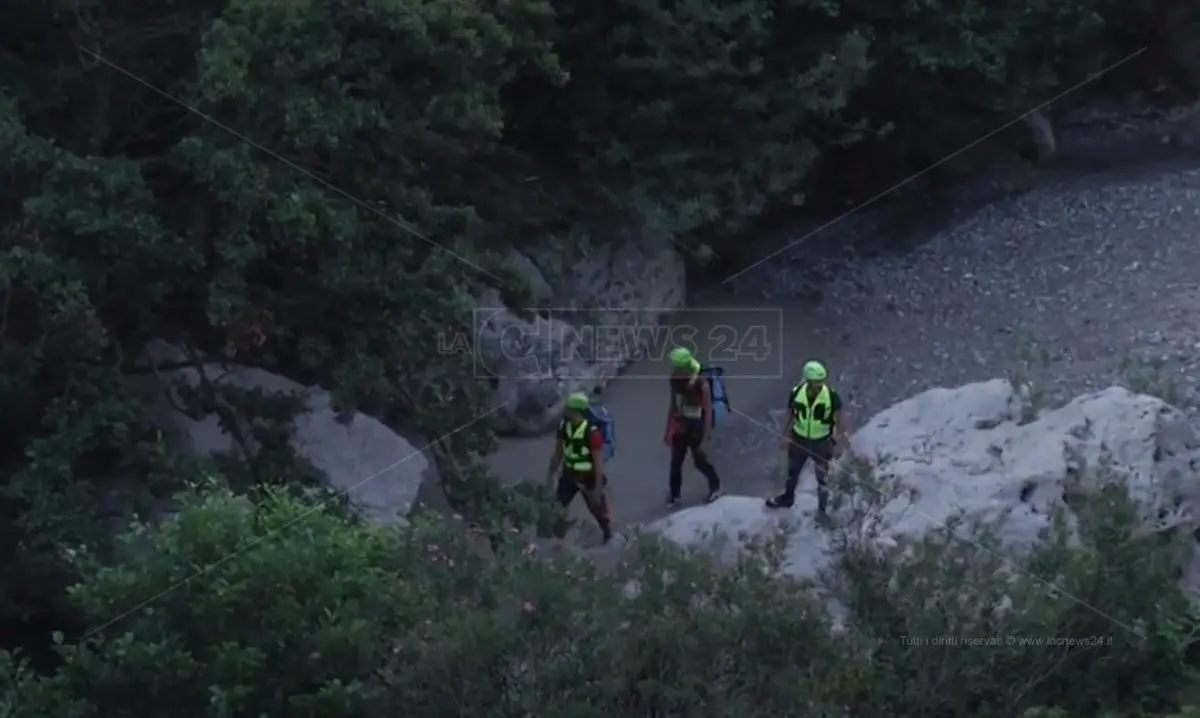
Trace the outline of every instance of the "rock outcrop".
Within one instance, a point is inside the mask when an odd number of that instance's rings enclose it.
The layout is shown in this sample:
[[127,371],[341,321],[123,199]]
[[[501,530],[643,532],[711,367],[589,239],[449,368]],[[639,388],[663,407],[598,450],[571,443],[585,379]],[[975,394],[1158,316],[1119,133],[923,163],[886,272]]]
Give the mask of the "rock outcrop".
[[1042,110],[1038,109],[1032,111],[1024,116],[1023,120],[1029,130],[1029,140],[1032,147],[1034,162],[1039,164],[1049,161],[1055,154],[1057,150],[1057,141],[1053,126],[1050,120]]
[[658,246],[642,237],[630,237],[624,242],[590,249],[583,258],[572,259],[569,253],[517,254],[511,265],[524,276],[532,290],[534,307],[507,307],[496,290],[487,290],[478,299],[474,320],[474,349],[476,370],[495,381],[498,430],[504,435],[535,436],[551,430],[560,419],[563,399],[569,392],[603,386],[645,350],[647,334],[684,303],[686,284],[684,260],[672,245]]
[[[1020,398],[1006,380],[995,380],[951,389],[936,389],[919,394],[878,414],[854,436],[855,453],[873,457],[877,476],[892,476],[903,489],[873,516],[881,540],[927,532],[959,514],[1000,522],[1002,540],[1014,547],[1031,544],[1047,524],[1049,510],[1054,504],[1070,503],[1072,492],[1117,474],[1123,476],[1131,493],[1147,507],[1146,521],[1155,527],[1182,526],[1192,530],[1200,489],[1194,478],[1200,470],[1200,441],[1182,414],[1158,399],[1116,387],[1081,397],[1022,425]],[[648,527],[683,545],[696,545],[710,535],[726,538],[721,549],[733,555],[748,537],[769,535],[782,530],[788,533],[788,571],[809,577],[828,564],[828,534],[814,526],[815,495],[803,492],[792,511],[768,512],[759,498],[727,497],[711,505],[684,510]],[[857,487],[869,493],[866,480]],[[812,486],[811,476],[801,486]]]
[[[202,380],[220,386],[262,391],[267,396],[291,395],[303,402],[303,409],[296,417],[290,445],[299,457],[306,459],[327,478],[329,486],[344,493],[370,519],[382,522],[400,522],[410,509],[423,482],[436,479],[434,461],[423,452],[424,442],[412,443],[372,417],[356,412],[344,423],[339,420],[327,392],[305,386],[264,370],[211,363],[199,367],[139,376],[130,386],[147,402],[154,420],[179,447],[192,456],[227,454],[240,456],[256,448],[237,442],[213,414],[197,419],[184,413],[174,383],[180,381],[195,388]],[[182,360],[171,346],[156,342],[147,349],[148,359],[158,364]]]

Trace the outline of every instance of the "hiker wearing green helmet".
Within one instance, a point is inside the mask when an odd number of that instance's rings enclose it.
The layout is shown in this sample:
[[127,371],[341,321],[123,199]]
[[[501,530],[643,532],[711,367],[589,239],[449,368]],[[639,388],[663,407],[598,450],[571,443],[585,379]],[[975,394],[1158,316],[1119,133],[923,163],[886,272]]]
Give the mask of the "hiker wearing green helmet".
[[690,450],[694,467],[707,479],[708,488],[706,503],[711,503],[721,496],[721,483],[715,468],[709,460],[705,448],[708,442],[713,424],[713,412],[711,390],[708,382],[701,374],[702,365],[687,348],[677,347],[668,354],[672,365],[672,372],[669,378],[670,392],[664,436],[664,443],[671,448],[668,501],[668,506],[675,507],[681,503],[682,477],[682,465]]
[[[607,483],[603,462],[604,438],[599,428],[591,422],[590,399],[585,393],[572,393],[565,401],[563,420],[560,424],[553,454],[547,471],[547,485],[554,489],[557,501],[566,509],[578,494],[582,493],[588,510],[600,526],[604,541],[608,542],[613,537],[608,503],[603,489]],[[566,533],[566,524],[555,528],[555,537],[562,541]]]
[[787,481],[783,493],[766,501],[769,508],[785,508],[793,506],[800,475],[809,458],[813,460],[817,483],[818,515],[825,517],[828,497],[827,476],[829,463],[836,452],[839,440],[844,441],[849,432],[843,409],[842,398],[827,383],[827,370],[819,361],[808,361],[803,368],[803,381],[793,387],[789,394],[787,406],[790,425],[781,429],[786,436],[781,443],[787,450]]

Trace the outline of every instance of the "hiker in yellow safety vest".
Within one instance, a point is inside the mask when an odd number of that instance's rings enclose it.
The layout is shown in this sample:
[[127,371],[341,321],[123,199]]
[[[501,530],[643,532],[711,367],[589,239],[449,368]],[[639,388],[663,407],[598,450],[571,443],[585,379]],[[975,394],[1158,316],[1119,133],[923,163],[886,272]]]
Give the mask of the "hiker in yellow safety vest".
[[[568,507],[577,494],[582,493],[588,510],[600,526],[605,543],[613,538],[609,509],[604,490],[607,483],[603,462],[604,442],[603,432],[588,419],[589,397],[582,393],[573,393],[566,400],[564,418],[559,427],[555,448],[547,473],[547,485],[554,489],[557,500],[564,508]],[[561,523],[554,531],[559,541],[565,537],[567,526]]]
[[766,501],[768,508],[785,508],[793,506],[801,472],[808,459],[813,459],[817,483],[818,512],[821,517],[825,517],[828,497],[827,480],[829,462],[847,441],[850,431],[843,408],[842,398],[826,383],[827,373],[825,367],[818,361],[808,361],[803,368],[803,381],[794,387],[789,395],[787,407],[791,425],[782,429],[785,436],[780,445],[787,449],[787,480],[784,492]]

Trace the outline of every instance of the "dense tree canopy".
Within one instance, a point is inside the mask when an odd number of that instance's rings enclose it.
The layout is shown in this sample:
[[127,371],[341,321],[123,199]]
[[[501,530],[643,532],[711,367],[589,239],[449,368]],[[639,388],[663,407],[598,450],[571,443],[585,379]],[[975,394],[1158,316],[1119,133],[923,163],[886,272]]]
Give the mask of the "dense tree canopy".
[[[185,365],[206,357],[262,368],[331,390],[341,405],[440,438],[439,451],[455,460],[451,478],[477,474],[468,460],[493,440],[485,422],[449,435],[488,402],[488,387],[437,354],[436,337],[489,284],[517,296],[524,290],[502,259],[506,247],[530,237],[602,236],[605,221],[635,221],[680,238],[703,232],[719,239],[776,207],[801,207],[814,185],[839,178],[860,157],[872,158],[876,184],[899,178],[1155,37],[1178,18],[1151,2],[983,0],[742,0],[726,3],[649,0],[372,0],[362,3],[246,0],[124,3],[12,0],[0,35],[0,399],[4,407],[0,465],[0,633],[20,637],[21,626],[61,628],[77,638],[118,606],[157,590],[184,569],[298,509],[284,496],[238,514],[225,494],[212,494],[181,523],[154,536],[146,564],[109,570],[68,560],[66,548],[90,544],[107,557],[94,504],[118,484],[144,498],[212,477],[233,491],[297,482],[304,473],[267,425],[295,407],[206,386],[186,397],[193,411],[221,412],[232,403],[265,421],[254,425],[263,448],[250,463],[198,462],[175,451],[129,391],[130,378],[149,372],[144,345],[157,338],[184,349]],[[479,715],[546,714],[550,683],[515,699],[486,659],[517,640],[518,628],[547,619],[500,611],[516,581],[553,582],[540,563],[485,564],[495,588],[473,584],[455,601],[434,600],[468,576],[423,574],[410,585],[392,580],[416,564],[395,536],[328,516],[304,548],[289,544],[228,580],[204,600],[172,600],[95,644],[74,644],[55,660],[69,666],[47,684],[7,685],[29,692],[29,715],[131,715],[119,696],[137,694],[148,715],[364,715],[395,700],[353,667],[383,666],[389,681],[412,681],[429,710],[458,712],[432,672],[457,660],[479,671]],[[625,715],[633,700],[668,702],[671,683],[649,665],[561,697],[563,715]],[[298,669],[282,685],[282,656],[263,652],[263,631],[296,638],[310,655],[329,656],[330,670]],[[229,622],[259,594],[286,585],[310,587],[312,596],[271,595],[277,622],[254,627]],[[757,652],[784,651],[798,671],[806,660],[757,627]],[[763,678],[737,697],[769,705],[778,684]],[[421,624],[431,632],[398,647],[378,641]],[[779,607],[793,588],[754,586],[764,604]],[[605,599],[607,587],[570,595],[579,611]],[[488,637],[476,657],[457,650],[474,630]],[[637,647],[619,642],[592,647],[606,661]],[[728,697],[712,715],[743,715],[750,709]],[[837,675],[849,695],[865,689],[866,676]],[[467,603],[487,599],[496,611],[465,614]],[[712,680],[732,680],[725,664],[706,668]],[[568,681],[566,668],[536,681]],[[107,699],[79,687],[96,680]],[[787,629],[819,633],[817,623]]]

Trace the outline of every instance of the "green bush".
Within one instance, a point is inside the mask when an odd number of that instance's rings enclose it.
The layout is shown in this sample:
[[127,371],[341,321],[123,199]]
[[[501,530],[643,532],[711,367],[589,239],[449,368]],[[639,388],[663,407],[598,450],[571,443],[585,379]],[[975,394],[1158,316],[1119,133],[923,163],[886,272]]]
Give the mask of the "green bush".
[[[216,717],[233,715],[360,716],[389,714],[507,716],[807,716],[882,715],[1019,716],[1026,708],[1055,707],[1077,716],[1113,711],[1136,715],[1178,710],[1178,697],[1194,680],[1187,656],[1197,624],[1175,580],[1176,545],[1139,531],[1138,512],[1119,487],[1074,504],[1075,520],[1058,514],[1041,545],[1026,556],[1009,556],[988,527],[959,524],[889,549],[841,535],[833,567],[816,585],[784,577],[782,536],[758,543],[731,567],[642,538],[619,569],[601,575],[586,558],[548,557],[517,539],[493,551],[451,521],[421,520],[405,530],[363,525],[275,492],[256,504],[211,486],[193,494],[175,520],[128,535],[141,557],[122,567],[103,567],[77,556],[84,580],[70,595],[95,628],[87,639],[58,646],[64,664],[52,675],[35,678],[10,659],[4,665],[6,716]],[[936,645],[945,636],[958,638],[958,645]]]
[[[94,508],[116,486],[131,487],[142,504],[215,467],[182,457],[160,434],[129,390],[129,380],[151,372],[141,357],[147,340],[164,339],[184,350],[176,369],[205,357],[269,370],[331,391],[339,405],[436,438],[443,472],[474,518],[487,517],[499,500],[507,513],[537,523],[517,496],[482,485],[474,460],[493,443],[486,420],[467,424],[491,407],[490,386],[436,346],[444,330],[467,323],[478,290],[497,285],[518,306],[527,291],[500,259],[510,243],[587,235],[593,245],[607,241],[603,223],[615,220],[677,239],[684,232],[728,234],[773,205],[802,204],[805,192],[856,175],[843,150],[850,146],[876,183],[935,159],[1042,100],[1105,59],[1187,25],[1188,14],[1163,3],[919,1],[891,5],[850,0],[748,0],[738,3],[547,0],[386,0],[362,4],[204,0],[113,5],[80,0],[16,1],[0,40],[0,398],[5,409],[0,447],[0,630],[58,608],[72,569],[61,560],[62,546],[108,541]],[[289,454],[285,403],[205,384],[189,395],[189,409],[248,415],[263,453],[244,465],[214,462],[237,487],[310,476]]]

